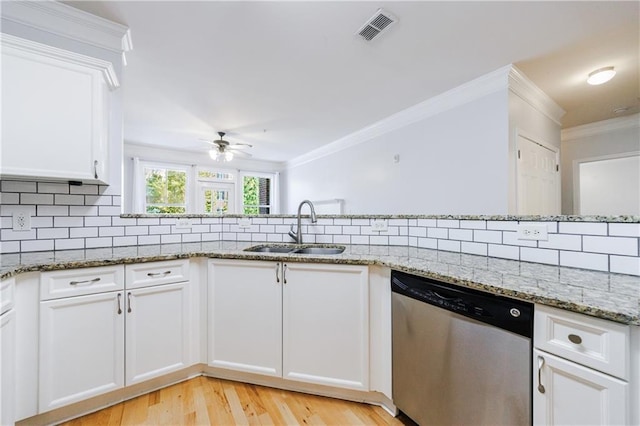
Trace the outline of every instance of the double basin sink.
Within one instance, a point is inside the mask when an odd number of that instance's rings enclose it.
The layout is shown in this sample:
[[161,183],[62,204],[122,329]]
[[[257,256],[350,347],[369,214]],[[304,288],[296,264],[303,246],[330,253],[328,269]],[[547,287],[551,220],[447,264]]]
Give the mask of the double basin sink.
[[244,249],[244,251],[252,252],[267,253],[296,254],[319,255],[332,255],[344,253],[345,247],[343,246],[302,246],[304,247],[296,246],[270,245],[257,245],[259,246],[254,246]]

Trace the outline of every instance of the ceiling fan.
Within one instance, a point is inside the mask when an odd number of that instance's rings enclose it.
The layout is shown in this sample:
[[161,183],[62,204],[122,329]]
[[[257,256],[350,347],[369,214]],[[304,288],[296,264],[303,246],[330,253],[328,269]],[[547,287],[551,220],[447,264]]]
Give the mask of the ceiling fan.
[[217,132],[220,137],[220,139],[212,141],[201,139],[214,146],[208,151],[211,158],[217,161],[222,161],[226,162],[231,161],[234,157],[234,155],[238,155],[239,157],[250,158],[251,154],[242,151],[240,150],[246,147],[252,147],[252,144],[242,143],[231,143],[223,139],[226,133],[224,132]]

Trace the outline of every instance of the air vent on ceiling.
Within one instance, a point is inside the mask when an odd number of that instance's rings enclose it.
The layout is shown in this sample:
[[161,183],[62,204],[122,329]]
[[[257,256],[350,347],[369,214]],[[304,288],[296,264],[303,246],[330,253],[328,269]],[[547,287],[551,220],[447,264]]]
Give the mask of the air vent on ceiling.
[[378,9],[376,13],[359,29],[357,34],[367,41],[371,41],[398,20],[390,13],[382,9]]

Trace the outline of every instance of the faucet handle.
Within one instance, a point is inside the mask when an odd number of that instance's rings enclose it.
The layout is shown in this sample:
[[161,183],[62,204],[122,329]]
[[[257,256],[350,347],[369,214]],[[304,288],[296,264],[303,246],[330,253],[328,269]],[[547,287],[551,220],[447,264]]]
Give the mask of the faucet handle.
[[299,243],[298,240],[297,234],[294,228],[294,226],[295,225],[291,224],[290,230],[288,233],[288,235],[292,238],[293,238],[296,243]]

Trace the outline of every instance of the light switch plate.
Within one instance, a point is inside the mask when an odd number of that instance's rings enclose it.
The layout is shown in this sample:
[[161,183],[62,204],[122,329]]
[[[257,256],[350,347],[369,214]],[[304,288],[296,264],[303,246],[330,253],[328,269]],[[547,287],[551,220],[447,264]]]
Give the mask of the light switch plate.
[[31,231],[31,215],[26,211],[17,211],[13,213],[12,222],[12,226],[14,231]]
[[381,219],[377,219],[371,221],[372,229],[373,231],[384,232],[388,232],[388,224],[387,220]]
[[517,227],[517,238],[520,240],[537,240],[548,241],[548,229],[546,225],[536,225],[518,224]]
[[238,220],[238,224],[239,228],[243,229],[250,228],[251,226],[251,219],[249,218],[241,218]]
[[185,218],[180,218],[176,220],[176,224],[175,225],[176,229],[187,229],[192,227],[192,223],[191,219]]

